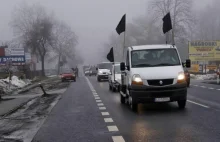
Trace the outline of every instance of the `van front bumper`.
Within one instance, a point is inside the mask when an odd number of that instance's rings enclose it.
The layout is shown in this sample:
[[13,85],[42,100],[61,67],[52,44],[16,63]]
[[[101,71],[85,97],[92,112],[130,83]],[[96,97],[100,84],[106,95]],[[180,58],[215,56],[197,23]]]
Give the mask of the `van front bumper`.
[[178,84],[167,86],[160,86],[156,87],[148,86],[144,86],[134,85],[130,86],[130,94],[132,98],[132,101],[134,101],[138,103],[153,103],[157,102],[156,99],[157,98],[169,98],[169,100],[165,102],[172,102],[176,101],[185,100],[187,99],[187,84],[185,83],[180,83],[182,84]]

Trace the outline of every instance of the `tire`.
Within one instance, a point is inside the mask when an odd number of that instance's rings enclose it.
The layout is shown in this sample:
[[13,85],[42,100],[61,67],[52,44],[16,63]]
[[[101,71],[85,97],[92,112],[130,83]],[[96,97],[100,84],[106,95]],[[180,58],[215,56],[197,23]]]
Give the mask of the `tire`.
[[188,81],[187,86],[188,87],[190,87],[190,81]]
[[121,104],[125,104],[125,97],[120,94],[120,100]]
[[116,88],[114,87],[112,87],[113,92],[116,92]]
[[100,82],[101,81],[99,77],[97,77],[97,81]]
[[112,88],[112,87],[109,83],[109,89],[111,92]]
[[138,103],[134,101],[133,101],[132,97],[130,101],[132,101],[130,103],[130,107],[133,112],[137,112],[138,107]]
[[76,82],[76,79],[73,81]]
[[186,100],[182,100],[178,101],[179,110],[180,109],[182,109],[180,110],[185,109],[186,104]]

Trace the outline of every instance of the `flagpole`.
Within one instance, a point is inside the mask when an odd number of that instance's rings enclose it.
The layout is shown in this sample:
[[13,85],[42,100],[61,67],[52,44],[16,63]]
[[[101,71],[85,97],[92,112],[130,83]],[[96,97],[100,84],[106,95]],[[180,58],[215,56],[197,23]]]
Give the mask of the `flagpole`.
[[123,50],[123,58],[124,60],[124,55],[125,43],[126,31],[124,31],[124,37]]

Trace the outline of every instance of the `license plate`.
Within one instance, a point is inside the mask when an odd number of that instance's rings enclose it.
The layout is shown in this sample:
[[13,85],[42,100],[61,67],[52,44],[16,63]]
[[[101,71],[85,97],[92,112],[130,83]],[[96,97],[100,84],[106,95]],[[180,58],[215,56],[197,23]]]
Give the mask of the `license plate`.
[[166,102],[170,101],[170,98],[168,97],[164,98],[155,98],[155,102]]

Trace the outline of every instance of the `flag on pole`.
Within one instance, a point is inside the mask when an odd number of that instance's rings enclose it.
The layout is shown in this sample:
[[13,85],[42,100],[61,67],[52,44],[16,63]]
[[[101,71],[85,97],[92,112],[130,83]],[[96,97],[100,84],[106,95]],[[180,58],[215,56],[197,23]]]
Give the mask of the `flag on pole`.
[[164,34],[171,30],[172,29],[172,25],[170,13],[168,13],[163,17],[162,21],[163,19],[163,32]]
[[114,62],[114,56],[113,47],[112,47],[107,55],[107,58],[110,62]]
[[116,30],[119,35],[123,32],[125,32],[126,26],[126,14],[124,14],[122,18],[116,28]]

